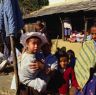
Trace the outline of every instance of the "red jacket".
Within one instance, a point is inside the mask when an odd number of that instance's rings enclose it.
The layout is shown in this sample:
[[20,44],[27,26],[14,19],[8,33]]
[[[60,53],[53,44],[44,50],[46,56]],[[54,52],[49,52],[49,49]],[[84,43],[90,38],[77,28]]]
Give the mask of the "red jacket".
[[79,86],[75,77],[75,74],[73,68],[70,67],[68,68],[62,73],[60,71],[56,71],[54,74],[54,75],[51,79],[48,86],[49,90],[55,93],[59,92],[59,94],[61,94],[66,95],[64,94],[68,93],[69,89],[69,80],[71,79],[72,86],[76,88],[79,87]]

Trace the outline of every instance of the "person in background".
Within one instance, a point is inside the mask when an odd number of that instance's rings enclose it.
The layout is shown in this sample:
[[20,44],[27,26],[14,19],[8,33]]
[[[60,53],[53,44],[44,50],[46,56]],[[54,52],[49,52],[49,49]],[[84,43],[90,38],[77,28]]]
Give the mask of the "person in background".
[[[1,37],[0,37],[2,40],[3,46],[3,50],[2,54],[3,52],[5,59],[4,57],[4,61],[3,59],[1,63],[0,62],[0,67],[4,65],[1,64],[5,63],[3,64],[7,64],[8,60],[9,55],[10,57],[11,52],[10,37],[9,37],[11,34],[14,35],[15,38],[17,42],[18,38],[16,39],[16,35],[18,35],[18,31],[22,29],[24,24],[22,18],[22,17],[18,3],[18,0],[13,0],[15,1],[11,0],[0,0],[0,33]],[[16,46],[18,47],[17,44]]]
[[44,33],[46,36],[48,41],[50,42],[51,40],[51,34],[50,36],[51,32],[51,31],[47,29],[46,25],[40,21],[37,21],[35,27],[35,31],[38,32]]
[[79,92],[75,95],[96,95],[96,25],[93,25],[92,27],[91,25],[90,32],[92,36],[92,40],[84,42],[80,52],[77,57],[75,66],[74,70],[75,69],[76,78],[78,82],[78,84],[79,84],[82,91],[83,92]]
[[40,32],[45,34],[46,35],[45,27],[42,23],[41,21],[37,21],[36,23],[35,30],[36,32]]
[[86,39],[84,40],[88,41],[92,39],[92,36],[89,31],[87,32],[86,33]]
[[[10,40],[10,38],[9,37],[5,37],[5,39],[1,33],[1,38],[2,44],[1,42],[2,45],[1,50],[2,48],[1,53],[3,54],[2,58],[1,56],[0,59],[2,59],[3,56],[3,59],[4,60],[0,61],[0,71],[2,71],[3,73],[3,69],[5,69],[9,62],[10,63],[14,62],[13,61],[12,57],[13,59],[12,54]],[[18,32],[16,37],[14,37],[14,40],[16,48],[16,53],[17,51],[21,53],[23,48],[23,46],[20,42],[21,32]],[[10,59],[11,59],[11,60],[10,61]],[[9,64],[9,65],[10,65],[11,64]]]
[[61,50],[66,52],[66,47],[62,46],[64,47],[61,47]]
[[68,40],[71,42],[76,42],[77,41],[76,38],[76,33],[72,33],[70,36],[70,38]]
[[51,73],[51,71],[55,71],[53,70],[57,69],[57,60],[56,55],[55,57],[52,53],[51,55],[51,51],[52,43],[50,42],[46,43],[41,47],[41,49],[44,57],[44,61],[46,65],[46,69],[47,67],[48,69],[47,73]]
[[68,35],[68,33],[67,28],[64,28],[64,39],[66,42]]
[[75,54],[73,50],[68,50],[67,53],[69,56],[69,62],[68,66],[73,68],[73,70],[75,65],[76,59]]
[[71,33],[72,35],[72,31],[69,27],[68,29],[67,32],[68,30],[68,34],[67,41],[69,37],[70,38]]
[[83,42],[84,36],[85,35],[81,32],[77,34],[76,37],[76,41],[79,42]]
[[[55,54],[58,60],[58,69],[56,70],[55,71],[53,76],[50,81],[48,85],[48,90],[50,91],[51,95],[52,95],[56,94],[57,95],[57,92],[59,95],[67,95],[69,92],[69,82],[70,78],[72,82],[72,87],[75,87],[75,89],[79,89],[79,86],[75,77],[75,74],[73,68],[67,66],[69,62],[69,57],[67,53],[64,51],[60,50],[55,53],[57,54]],[[72,94],[74,95],[76,93]]]

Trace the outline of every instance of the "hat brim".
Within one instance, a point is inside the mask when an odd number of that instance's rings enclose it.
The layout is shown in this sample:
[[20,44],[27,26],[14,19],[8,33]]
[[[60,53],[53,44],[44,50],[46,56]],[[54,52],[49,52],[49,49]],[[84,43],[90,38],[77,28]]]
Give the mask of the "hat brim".
[[21,42],[22,45],[23,43],[23,47],[26,43],[26,40],[32,37],[36,37],[40,39],[41,39],[42,43],[41,41],[41,45],[46,44],[44,43],[48,43],[48,41],[44,33],[43,34],[39,32],[28,32],[30,33],[25,33],[22,37],[20,42]]

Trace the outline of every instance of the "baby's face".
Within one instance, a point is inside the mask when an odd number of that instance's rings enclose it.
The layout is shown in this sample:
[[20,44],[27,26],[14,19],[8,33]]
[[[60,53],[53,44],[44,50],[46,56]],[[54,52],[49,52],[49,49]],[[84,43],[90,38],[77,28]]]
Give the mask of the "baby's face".
[[40,39],[36,38],[31,38],[31,40],[30,38],[28,42],[27,40],[27,46],[28,50],[30,53],[34,53],[38,52],[39,48],[40,50],[41,43]]

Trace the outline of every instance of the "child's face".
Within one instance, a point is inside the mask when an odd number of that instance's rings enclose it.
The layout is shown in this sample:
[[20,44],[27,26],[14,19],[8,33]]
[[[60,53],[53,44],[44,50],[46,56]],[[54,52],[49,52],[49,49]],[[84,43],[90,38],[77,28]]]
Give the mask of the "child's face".
[[66,67],[68,63],[68,59],[65,57],[61,57],[60,60],[60,66],[62,69],[66,68]]
[[41,40],[37,38],[30,38],[32,39],[28,39],[28,41],[26,43],[28,50],[30,53],[36,53],[40,48],[41,44]]
[[92,27],[91,30],[92,39],[95,41],[96,41],[96,27]]

